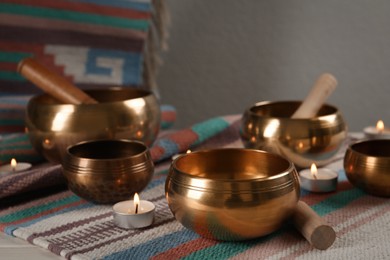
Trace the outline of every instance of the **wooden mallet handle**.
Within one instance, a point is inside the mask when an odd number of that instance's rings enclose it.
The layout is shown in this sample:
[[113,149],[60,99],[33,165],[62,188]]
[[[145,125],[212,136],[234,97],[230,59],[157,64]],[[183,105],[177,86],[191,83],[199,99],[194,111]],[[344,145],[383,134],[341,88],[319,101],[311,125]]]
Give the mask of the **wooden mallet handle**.
[[337,81],[335,77],[328,73],[324,73],[319,77],[309,93],[300,106],[290,118],[310,118],[315,117],[319,110],[331,94],[335,89],[337,85]]
[[53,72],[35,60],[31,58],[26,58],[19,62],[17,69],[19,73],[47,93],[61,101],[68,104],[94,104],[98,103],[97,101],[59,75]]
[[318,249],[324,250],[330,247],[334,242],[336,238],[336,234],[332,227],[326,224],[319,215],[304,202],[299,201],[295,210],[293,214],[292,220],[296,228],[306,239],[312,246]]

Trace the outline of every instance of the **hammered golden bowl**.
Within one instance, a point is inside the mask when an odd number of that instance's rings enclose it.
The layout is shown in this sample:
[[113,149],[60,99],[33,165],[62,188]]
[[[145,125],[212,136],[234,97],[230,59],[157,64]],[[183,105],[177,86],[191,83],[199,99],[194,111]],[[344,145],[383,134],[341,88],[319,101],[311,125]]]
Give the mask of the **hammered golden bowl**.
[[102,204],[114,203],[132,198],[135,192],[139,193],[145,188],[152,178],[154,171],[154,165],[148,147],[139,141],[121,140],[99,140],[93,141],[82,142],[69,147],[62,164],[62,170],[63,174],[67,180],[69,189],[79,196],[91,202]]
[[345,153],[344,162],[344,167],[348,180],[355,186],[370,194],[377,196],[390,197],[390,140],[367,140],[358,142],[350,145]]
[[291,162],[278,155],[257,150],[232,148],[197,151],[180,156],[172,162],[165,186],[165,193],[168,204],[175,217],[182,225],[204,237],[224,241],[237,241],[250,239],[266,235],[277,230],[292,213],[298,201],[300,194],[299,183],[295,167]]
[[83,104],[79,105],[65,104],[60,103],[52,97],[46,94],[33,97],[29,102],[27,108],[26,122],[27,130],[32,146],[49,161],[56,162],[61,162],[65,155],[67,146],[83,141],[102,139],[125,139],[138,140],[143,142],[147,145],[151,145],[157,136],[160,125],[160,107],[158,101],[154,95],[149,91],[131,88],[111,88],[105,89],[85,91],[99,102],[98,104]]
[[243,115],[240,132],[241,138],[245,147],[273,152],[283,156],[294,163],[296,167],[303,168],[308,168],[313,162],[318,166],[325,165],[331,161],[339,150],[347,136],[347,126],[340,112],[336,107],[326,104],[322,106],[316,117],[307,119],[292,119],[291,116],[300,105],[300,101],[275,101],[277,102],[264,101],[256,104],[246,110]]

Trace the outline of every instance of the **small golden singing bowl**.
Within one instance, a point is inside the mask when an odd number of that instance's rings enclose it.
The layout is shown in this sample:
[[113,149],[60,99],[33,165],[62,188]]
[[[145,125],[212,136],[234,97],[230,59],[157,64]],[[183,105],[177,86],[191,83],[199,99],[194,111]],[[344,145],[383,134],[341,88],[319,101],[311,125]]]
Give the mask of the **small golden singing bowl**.
[[98,140],[92,141],[82,142],[68,148],[67,153],[62,164],[63,173],[68,182],[69,189],[79,196],[91,202],[103,204],[114,203],[132,198],[135,192],[139,193],[145,188],[152,178],[154,170],[154,165],[150,155],[148,147],[139,141],[119,140]]
[[49,161],[56,162],[61,162],[65,155],[67,146],[83,141],[102,139],[122,139],[137,140],[141,141],[147,145],[151,145],[157,136],[160,125],[160,107],[158,101],[154,95],[149,91],[131,88],[111,88],[105,89],[85,91],[99,102],[99,104],[83,104],[79,105],[65,104],[61,104],[52,97],[46,94],[33,97],[29,102],[27,108],[26,122],[27,130],[32,146]]
[[173,161],[166,181],[165,192],[169,207],[177,220],[186,227],[205,237],[218,240],[231,241],[237,241],[250,239],[266,235],[278,229],[291,214],[296,206],[300,195],[299,183],[296,170],[291,162],[278,155],[258,150],[227,148],[223,149],[206,150],[194,152],[182,155]]
[[347,150],[344,159],[344,167],[348,180],[355,186],[370,194],[377,196],[390,197],[390,140],[371,140],[361,141],[350,145]]
[[242,123],[240,131],[241,138],[245,147],[250,148],[263,150],[276,153],[285,157],[294,163],[297,167],[304,168],[310,167],[313,162],[318,166],[322,166],[330,162],[341,146],[347,135],[347,127],[341,114],[336,107],[329,105],[323,105],[316,117],[308,119],[294,119],[290,118],[301,103],[297,101],[280,101],[274,102],[264,101],[256,104],[245,111],[242,118]]

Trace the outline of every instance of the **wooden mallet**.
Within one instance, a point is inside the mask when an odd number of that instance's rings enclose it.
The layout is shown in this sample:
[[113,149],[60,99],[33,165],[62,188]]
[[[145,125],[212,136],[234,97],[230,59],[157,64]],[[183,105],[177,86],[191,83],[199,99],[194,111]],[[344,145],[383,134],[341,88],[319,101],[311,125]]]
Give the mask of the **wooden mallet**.
[[34,59],[32,58],[26,58],[18,63],[17,70],[20,74],[50,95],[54,97],[60,101],[69,104],[94,104],[98,103],[97,101],[75,86],[61,76],[55,73]]

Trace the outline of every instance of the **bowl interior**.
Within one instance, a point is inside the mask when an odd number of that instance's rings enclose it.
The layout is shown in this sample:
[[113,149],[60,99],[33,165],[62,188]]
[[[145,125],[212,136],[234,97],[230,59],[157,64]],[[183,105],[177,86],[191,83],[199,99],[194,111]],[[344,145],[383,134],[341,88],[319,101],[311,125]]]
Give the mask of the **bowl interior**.
[[[86,93],[101,103],[105,103],[121,101],[132,99],[142,98],[152,94],[147,90],[128,88],[108,88],[106,89],[101,89],[85,90]],[[33,101],[41,104],[54,105],[63,104],[53,97],[47,94],[44,94],[33,97]]]
[[[250,108],[251,112],[259,116],[270,117],[286,118],[290,118],[294,112],[298,109],[302,102],[298,101],[281,101],[277,102],[263,102],[255,104],[254,106]],[[323,116],[333,114],[337,112],[337,108],[330,105],[324,104],[318,112],[316,116]]]
[[291,167],[291,163],[278,155],[249,149],[214,149],[216,150],[202,151],[190,153],[178,158],[175,162],[175,166],[177,170],[193,177],[205,178],[217,181],[223,180],[234,181],[244,180],[263,179],[277,175],[285,172]]
[[[286,118],[290,118],[295,111],[296,111],[302,102],[298,101],[281,101],[277,102],[261,102],[256,104],[252,107],[250,109],[251,112],[259,116],[269,117]],[[317,114],[317,116],[323,116],[333,114],[337,112],[337,108],[330,105],[325,104],[321,108]]]
[[390,159],[390,140],[366,140],[368,141],[364,141],[351,145],[351,149],[356,152],[366,156],[379,157],[389,157],[389,161]]
[[99,140],[97,141],[93,141],[85,142],[72,146],[68,150],[69,154],[75,157],[87,159],[118,159],[132,157],[143,153],[147,150],[146,146],[139,142],[122,140]]

